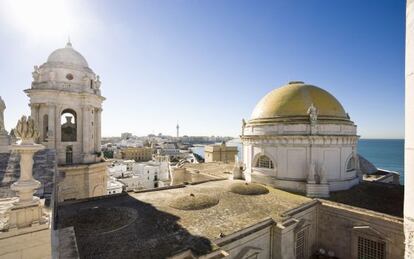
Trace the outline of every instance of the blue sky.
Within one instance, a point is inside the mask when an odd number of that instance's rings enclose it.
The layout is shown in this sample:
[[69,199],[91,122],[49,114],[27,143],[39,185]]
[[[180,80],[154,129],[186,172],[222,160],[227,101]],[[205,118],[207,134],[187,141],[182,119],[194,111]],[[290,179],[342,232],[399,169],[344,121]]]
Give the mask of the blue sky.
[[404,56],[405,0],[292,0],[276,1],[182,0],[114,1],[4,0],[0,4],[0,72],[2,76],[0,94],[6,102],[6,128],[11,129],[22,114],[29,114],[28,99],[22,91],[30,86],[33,66],[42,64],[53,50],[64,46],[69,34],[74,47],[86,57],[91,68],[102,77],[102,94],[108,99],[104,102],[102,136],[111,136],[126,132],[142,135],[153,133],[174,134],[177,120],[184,135],[239,135],[242,117],[248,119],[255,105],[267,92],[292,80],[301,80],[328,90],[339,100],[358,126],[358,133],[364,138],[402,138],[404,134]]

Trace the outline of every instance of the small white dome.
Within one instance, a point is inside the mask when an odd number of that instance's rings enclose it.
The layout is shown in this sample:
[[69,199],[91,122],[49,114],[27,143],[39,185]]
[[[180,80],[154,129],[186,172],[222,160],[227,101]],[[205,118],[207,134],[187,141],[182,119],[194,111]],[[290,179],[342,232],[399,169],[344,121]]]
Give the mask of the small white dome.
[[88,64],[85,58],[78,52],[74,49],[73,50],[72,45],[69,41],[64,48],[61,48],[54,51],[50,54],[47,60],[47,63],[63,63],[84,67],[88,67]]

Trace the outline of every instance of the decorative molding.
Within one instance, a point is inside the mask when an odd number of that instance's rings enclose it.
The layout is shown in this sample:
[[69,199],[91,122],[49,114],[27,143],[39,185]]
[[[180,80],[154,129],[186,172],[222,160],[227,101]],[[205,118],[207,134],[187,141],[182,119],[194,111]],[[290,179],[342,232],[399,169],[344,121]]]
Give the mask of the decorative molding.
[[271,135],[245,135],[241,137],[243,144],[265,144],[288,145],[310,145],[308,144],[317,145],[356,145],[359,137],[355,135],[335,136],[310,136],[312,135],[305,136],[301,136]]

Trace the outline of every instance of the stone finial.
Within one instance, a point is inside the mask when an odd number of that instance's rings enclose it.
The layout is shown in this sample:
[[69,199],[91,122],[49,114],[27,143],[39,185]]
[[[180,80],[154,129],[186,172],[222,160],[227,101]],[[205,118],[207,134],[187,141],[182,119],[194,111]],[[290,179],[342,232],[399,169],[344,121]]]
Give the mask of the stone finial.
[[39,68],[36,64],[34,67],[34,71],[32,73],[33,81],[36,82],[39,80],[40,72],[39,73]]
[[325,164],[322,164],[320,170],[319,174],[320,180],[320,184],[327,184],[328,182],[327,177],[327,173]]
[[243,175],[244,167],[242,162],[240,161],[239,160],[237,155],[235,155],[235,161],[232,174],[231,179],[243,179]]
[[22,140],[22,144],[33,144],[35,139],[39,137],[39,133],[36,127],[35,126],[34,120],[30,117],[22,116],[20,120],[18,122],[15,129],[14,128],[14,133],[16,137],[21,139]]
[[98,75],[96,76],[95,85],[97,89],[99,89],[101,85],[101,83],[100,76]]

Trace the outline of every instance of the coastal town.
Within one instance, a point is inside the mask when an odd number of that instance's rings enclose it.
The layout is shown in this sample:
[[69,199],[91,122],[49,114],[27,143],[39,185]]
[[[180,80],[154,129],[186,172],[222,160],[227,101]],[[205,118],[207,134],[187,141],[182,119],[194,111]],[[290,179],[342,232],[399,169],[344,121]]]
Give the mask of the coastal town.
[[[100,66],[87,59],[89,53],[77,48],[75,39],[68,39],[41,60],[35,60],[30,80],[22,91],[25,97],[17,104],[0,95],[0,259],[13,258],[125,258],[216,259],[223,258],[246,259],[385,259],[414,258],[414,221],[413,190],[414,157],[408,156],[413,150],[409,144],[406,152],[404,174],[377,165],[360,152],[360,126],[346,101],[332,87],[299,80],[291,80],[288,75],[248,107],[250,116],[246,118],[239,117],[236,136],[226,136],[225,132],[217,136],[183,135],[183,126],[178,123],[171,126],[175,134],[150,134],[137,136],[135,128],[125,128],[121,134],[114,136],[102,136],[104,125],[102,121],[106,103],[116,96],[104,95],[109,87],[95,70]],[[414,44],[414,0],[408,0],[406,27],[406,90],[414,95]],[[16,106],[27,106],[31,109],[10,126],[5,118]],[[412,125],[407,122],[406,141],[414,135]],[[414,117],[414,109],[407,109],[406,117],[410,123]],[[155,132],[172,132],[169,128]],[[6,91],[21,91],[8,87]],[[134,111],[139,121],[140,112]]]

